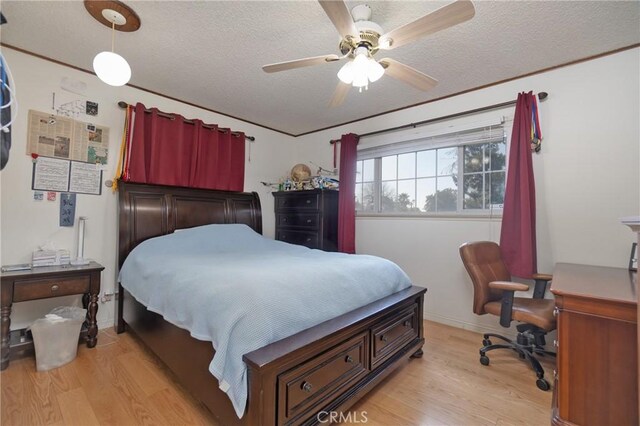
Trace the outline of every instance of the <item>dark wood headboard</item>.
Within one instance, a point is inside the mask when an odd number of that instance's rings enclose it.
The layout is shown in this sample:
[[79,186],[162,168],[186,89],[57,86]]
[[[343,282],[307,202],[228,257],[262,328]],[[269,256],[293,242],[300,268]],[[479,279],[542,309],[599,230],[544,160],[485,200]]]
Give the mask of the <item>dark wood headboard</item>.
[[172,233],[176,230],[209,224],[224,224],[239,223],[248,225],[258,233],[262,233],[262,221],[260,200],[257,193],[234,192],[155,185],[119,182],[119,266],[121,267],[128,254],[140,243],[149,238]]

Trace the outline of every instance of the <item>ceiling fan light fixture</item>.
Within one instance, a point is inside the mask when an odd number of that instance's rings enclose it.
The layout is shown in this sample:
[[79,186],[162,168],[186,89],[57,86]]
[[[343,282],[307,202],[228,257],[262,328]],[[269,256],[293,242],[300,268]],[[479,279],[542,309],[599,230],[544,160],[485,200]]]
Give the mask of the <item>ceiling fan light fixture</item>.
[[353,67],[353,62],[349,61],[342,66],[337,75],[338,77],[343,83],[348,84],[352,84],[354,78]]
[[96,74],[100,80],[109,85],[114,86],[123,86],[130,80],[131,74],[131,68],[125,59],[117,53],[109,51],[103,51],[96,55],[93,61],[93,67]]
[[374,82],[380,79],[384,75],[385,69],[376,61],[371,57],[368,64],[367,75],[370,82]]

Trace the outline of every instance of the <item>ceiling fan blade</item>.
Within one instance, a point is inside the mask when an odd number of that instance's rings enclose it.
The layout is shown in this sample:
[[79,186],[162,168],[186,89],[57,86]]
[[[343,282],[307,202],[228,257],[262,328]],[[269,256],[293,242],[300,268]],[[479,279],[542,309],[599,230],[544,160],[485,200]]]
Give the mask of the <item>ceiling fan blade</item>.
[[345,100],[351,86],[340,81],[337,86],[334,93],[332,98],[329,104],[329,106],[333,108],[342,105]]
[[475,9],[472,2],[468,0],[457,0],[415,20],[414,21],[388,32],[380,37],[379,46],[383,49],[392,49],[411,42],[419,38],[445,29],[464,22],[472,18],[475,14]]
[[382,58],[379,62],[385,69],[385,74],[391,77],[407,83],[420,90],[425,91],[429,90],[438,84],[437,80],[413,68],[389,58]]
[[299,68],[331,62],[337,61],[341,59],[340,57],[334,54],[333,54],[304,58],[295,60],[265,65],[262,68],[265,72],[270,73],[283,71],[292,69]]
[[356,42],[360,42],[359,32],[356,27],[350,12],[343,0],[318,0],[318,1],[338,31],[340,35],[344,38],[351,36]]

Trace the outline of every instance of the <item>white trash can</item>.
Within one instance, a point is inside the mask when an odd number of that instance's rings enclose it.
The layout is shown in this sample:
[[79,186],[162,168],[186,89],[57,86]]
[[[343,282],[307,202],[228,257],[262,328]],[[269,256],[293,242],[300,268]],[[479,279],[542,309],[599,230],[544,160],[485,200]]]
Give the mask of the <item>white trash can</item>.
[[70,362],[76,357],[79,337],[82,325],[86,317],[86,309],[75,307],[64,306],[55,308],[43,318],[36,320],[30,327],[32,332],[36,356],[37,371],[45,371],[59,367]]

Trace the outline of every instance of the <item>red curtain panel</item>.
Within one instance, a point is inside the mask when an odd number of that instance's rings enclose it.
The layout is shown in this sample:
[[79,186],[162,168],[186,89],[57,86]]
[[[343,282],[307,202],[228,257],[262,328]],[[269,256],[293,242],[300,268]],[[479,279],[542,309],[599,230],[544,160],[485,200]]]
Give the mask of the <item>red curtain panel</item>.
[[220,129],[215,125],[206,125],[200,120],[192,120],[188,122],[180,115],[172,113],[170,117],[154,108],[148,112],[143,104],[138,103],[135,108],[133,132],[128,154],[128,170],[124,173],[125,180],[132,182],[235,191],[244,191],[245,139],[243,132],[232,134],[231,129]]
[[340,143],[340,169],[339,178],[340,182],[339,199],[338,224],[338,250],[341,252],[355,254],[355,187],[356,171],[358,135],[350,133],[342,136]]
[[509,156],[501,232],[500,245],[503,258],[511,274],[518,277],[531,278],[532,274],[537,272],[536,221],[535,183],[532,162],[531,142],[532,138],[532,107],[534,100],[533,92],[518,94],[509,151]]

